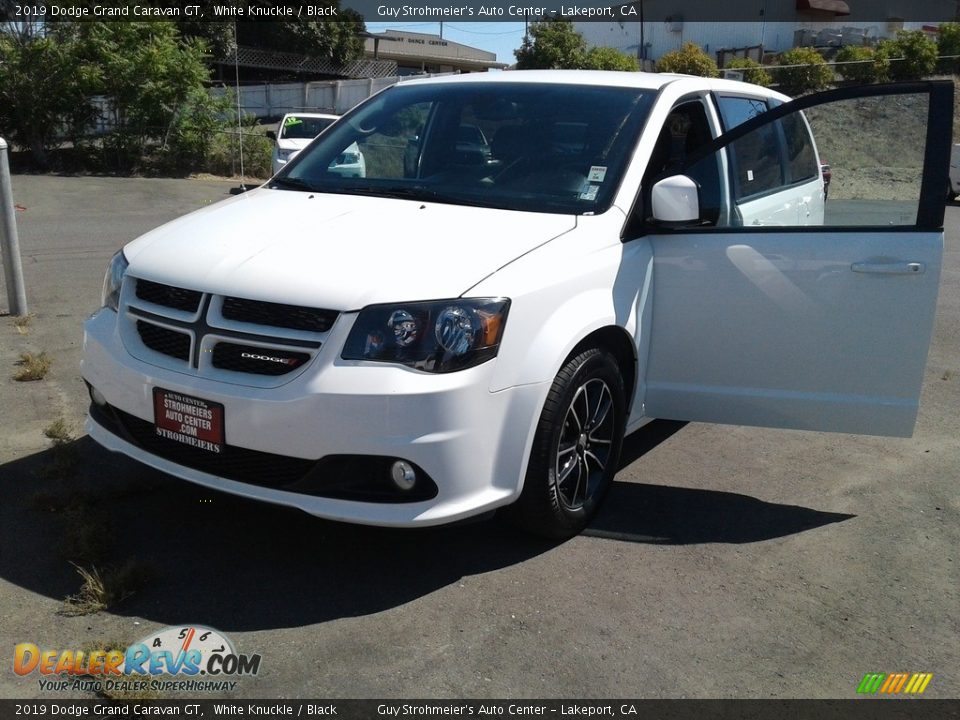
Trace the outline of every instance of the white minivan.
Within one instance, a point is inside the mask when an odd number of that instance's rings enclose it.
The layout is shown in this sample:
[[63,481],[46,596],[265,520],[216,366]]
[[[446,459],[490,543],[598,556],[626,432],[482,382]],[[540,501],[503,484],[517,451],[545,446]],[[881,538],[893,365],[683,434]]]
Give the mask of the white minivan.
[[[188,481],[337,520],[396,527],[447,523],[501,508],[525,528],[554,538],[569,537],[588,524],[614,479],[622,438],[654,418],[900,436],[912,434],[937,297],[952,115],[952,83],[932,82],[839,89],[796,100],[740,82],[663,74],[531,70],[414,80],[388,88],[349,112],[261,188],[177,219],[129,243],[112,258],[103,283],[103,307],[86,322],[82,369],[92,400],[86,429],[99,444]],[[329,168],[346,149],[356,146],[366,159],[364,177],[345,177]],[[883,163],[883,121],[897,147],[897,173],[873,171],[868,163]],[[835,181],[826,205],[819,150],[831,159]]]

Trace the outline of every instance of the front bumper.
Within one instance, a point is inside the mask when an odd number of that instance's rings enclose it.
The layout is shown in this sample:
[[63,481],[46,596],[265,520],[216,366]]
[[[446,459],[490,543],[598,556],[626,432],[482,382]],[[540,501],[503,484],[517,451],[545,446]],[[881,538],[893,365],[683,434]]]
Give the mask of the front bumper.
[[281,474],[255,482],[242,482],[217,475],[215,466],[189,467],[147,451],[143,445],[93,412],[86,422],[87,432],[100,444],[174,476],[245,497],[289,506],[329,519],[384,526],[435,525],[466,518],[510,503],[518,496],[535,427],[549,383],[519,386],[496,392],[488,391],[496,360],[464,371],[435,376],[399,366],[342,361],[338,353],[356,315],[343,315],[306,371],[281,387],[263,388],[229,384],[157,367],[130,356],[117,333],[116,314],[102,309],[86,322],[81,372],[85,380],[103,395],[110,407],[143,423],[153,423],[153,388],[159,387],[224,405],[226,442],[229,446],[320,466],[330,456],[368,456],[405,459],[421,469],[437,484],[433,498],[411,502],[365,502],[310,495],[290,490],[304,486]]

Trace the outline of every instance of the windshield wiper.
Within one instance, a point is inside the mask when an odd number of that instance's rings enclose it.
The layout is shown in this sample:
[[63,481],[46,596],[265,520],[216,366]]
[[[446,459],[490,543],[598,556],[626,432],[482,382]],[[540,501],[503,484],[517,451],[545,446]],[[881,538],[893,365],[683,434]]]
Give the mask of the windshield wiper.
[[332,188],[333,191],[348,194],[368,195],[406,199],[423,200],[443,200],[440,193],[422,186],[348,186]]
[[299,178],[281,177],[275,177],[270,182],[270,188],[280,188],[311,192],[316,191],[315,187],[307,181]]

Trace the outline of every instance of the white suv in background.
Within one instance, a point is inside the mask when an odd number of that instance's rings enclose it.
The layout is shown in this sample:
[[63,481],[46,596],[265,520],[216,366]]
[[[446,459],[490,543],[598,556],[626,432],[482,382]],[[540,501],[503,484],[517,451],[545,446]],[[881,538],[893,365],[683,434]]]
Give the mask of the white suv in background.
[[[937,294],[952,104],[951,82],[847,88],[796,100],[740,82],[661,74],[531,71],[408,81],[379,93],[343,117],[263,187],[175,220],[128,244],[109,262],[101,308],[86,323],[82,371],[92,398],[87,430],[102,445],[189,481],[338,520],[392,526],[438,525],[504,507],[519,524],[550,537],[570,537],[588,524],[614,479],[623,436],[655,418],[906,436],[913,431]],[[919,130],[900,142],[897,176],[887,188],[862,168],[871,148],[856,150],[858,127],[868,147],[883,142],[876,124],[886,116],[899,136],[908,114]],[[845,179],[825,206],[818,142]],[[365,157],[364,177],[344,177],[332,167],[353,146]],[[839,118],[847,129],[840,138],[823,131]],[[895,113],[874,111],[892,95],[898,96]]]
[[[318,113],[290,113],[283,117],[276,132],[268,131],[266,135],[275,141],[272,159],[272,173],[277,173],[318,135],[341,116]],[[345,177],[365,177],[365,162],[363,156],[355,142],[333,159],[328,169],[332,173]]]

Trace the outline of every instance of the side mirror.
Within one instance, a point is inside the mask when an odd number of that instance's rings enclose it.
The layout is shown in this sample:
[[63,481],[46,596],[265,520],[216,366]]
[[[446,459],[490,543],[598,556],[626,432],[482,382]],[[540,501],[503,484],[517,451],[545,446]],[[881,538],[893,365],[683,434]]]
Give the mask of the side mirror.
[[276,141],[277,139],[276,132],[272,130],[267,130],[265,134],[267,138],[272,139],[270,140]]
[[698,222],[700,218],[699,197],[698,185],[694,180],[684,175],[675,175],[663,179],[654,184],[651,194],[652,215],[653,219],[665,225],[672,225],[694,223]]

